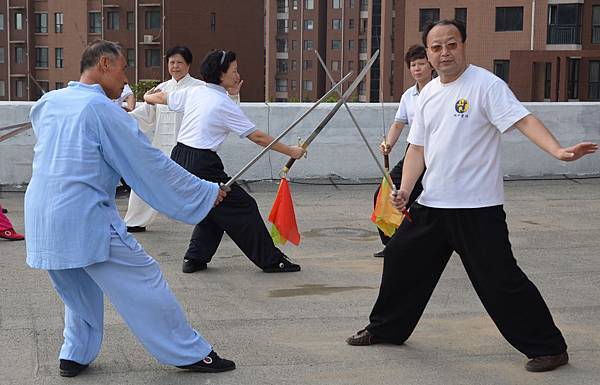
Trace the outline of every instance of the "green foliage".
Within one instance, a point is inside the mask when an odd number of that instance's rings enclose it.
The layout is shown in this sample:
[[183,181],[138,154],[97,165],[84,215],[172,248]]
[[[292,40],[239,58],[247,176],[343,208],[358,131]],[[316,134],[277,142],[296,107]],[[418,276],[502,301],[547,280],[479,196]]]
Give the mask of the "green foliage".
[[152,88],[157,86],[160,82],[161,81],[155,80],[149,80],[147,81],[141,81],[135,84],[130,84],[130,86],[135,96],[137,101],[143,101],[143,96],[146,92]]
[[336,93],[334,93],[329,96],[322,102],[327,103],[336,103],[339,99],[339,95]]

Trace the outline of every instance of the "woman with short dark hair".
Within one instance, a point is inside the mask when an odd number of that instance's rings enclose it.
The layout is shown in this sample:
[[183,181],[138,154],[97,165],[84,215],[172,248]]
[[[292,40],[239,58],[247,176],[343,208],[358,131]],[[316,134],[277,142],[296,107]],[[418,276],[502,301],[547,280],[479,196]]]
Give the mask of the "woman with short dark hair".
[[[183,120],[171,158],[194,175],[206,180],[221,183],[227,182],[230,178],[225,172],[223,164],[217,151],[229,133],[234,133],[264,147],[272,142],[273,138],[256,127],[227,95],[226,90],[237,87],[241,84],[236,55],[231,51],[213,51],[206,56],[201,65],[201,72],[207,87],[197,87],[179,91],[148,93],[144,96],[146,102],[165,104],[173,111],[183,112]],[[261,217],[255,200],[237,184],[233,184],[227,198],[222,204],[210,211],[209,215],[195,227],[183,263],[183,272],[188,273],[206,269],[208,263],[216,252],[225,231],[249,259],[265,272],[292,272],[300,270],[300,266],[291,262],[275,245]],[[305,152],[300,146],[289,146],[279,142],[270,148],[298,160]]]

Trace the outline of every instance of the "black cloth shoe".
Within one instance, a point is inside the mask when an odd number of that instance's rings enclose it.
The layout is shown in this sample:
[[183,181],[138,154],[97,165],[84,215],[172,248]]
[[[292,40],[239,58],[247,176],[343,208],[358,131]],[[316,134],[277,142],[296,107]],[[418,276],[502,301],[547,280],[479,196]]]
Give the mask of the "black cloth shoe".
[[266,266],[263,268],[263,272],[268,273],[296,272],[300,271],[301,269],[300,265],[292,263],[286,256],[282,256],[279,262],[271,265]]
[[206,270],[207,268],[207,263],[202,262],[198,262],[192,259],[184,258],[182,268],[182,272],[185,273],[193,273],[197,271]]
[[346,341],[349,345],[356,346],[365,346],[377,344],[385,342],[381,338],[377,337],[369,332],[368,330],[362,329],[352,336],[346,339]]
[[2,213],[6,214],[7,212],[8,214],[8,210],[4,208],[2,208]]
[[130,233],[144,232],[146,231],[146,227],[144,226],[127,226],[127,231]]
[[373,257],[380,258],[384,257],[385,256],[384,251],[384,249],[382,249],[382,250],[373,254]]
[[195,372],[214,373],[229,371],[235,369],[235,364],[233,361],[221,358],[217,354],[213,349],[204,359],[193,364],[189,365],[181,366],[177,366],[178,368],[187,370]]
[[89,365],[83,365],[71,360],[61,359],[59,364],[60,372],[60,376],[65,377],[74,377],[86,369]]
[[568,363],[569,358],[567,352],[556,355],[552,355],[535,357],[527,362],[525,366],[526,370],[532,372],[544,372],[553,370],[559,367]]

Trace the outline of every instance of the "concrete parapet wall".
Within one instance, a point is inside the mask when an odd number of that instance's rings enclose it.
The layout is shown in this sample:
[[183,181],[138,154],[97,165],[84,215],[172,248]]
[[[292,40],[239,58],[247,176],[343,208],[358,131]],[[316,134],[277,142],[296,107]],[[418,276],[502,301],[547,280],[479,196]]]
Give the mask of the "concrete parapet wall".
[[[378,170],[356,130],[347,112],[342,107],[309,148],[307,159],[298,160],[288,175],[292,178],[324,178],[335,176],[351,179],[367,179],[380,177]],[[600,174],[600,155],[592,155],[574,163],[560,162],[540,150],[518,131],[514,130],[503,136],[503,165],[505,175],[516,177],[569,174],[573,175]],[[525,103],[526,107],[542,120],[564,146],[586,140],[600,142],[600,103]],[[0,143],[0,185],[16,185],[28,183],[31,176],[31,165],[35,140],[34,133],[30,130]],[[243,103],[241,107],[258,128],[276,136],[312,105],[301,103]],[[374,150],[379,155],[378,145],[382,140],[384,126],[388,128],[395,115],[397,104],[371,104],[358,103],[349,105]],[[259,152],[260,148],[250,141],[230,135],[219,151],[228,172],[231,176]],[[271,151],[242,177],[247,180],[278,179],[280,170],[287,160],[285,156]],[[297,137],[306,138],[335,104],[321,104],[283,140],[289,144],[297,144]],[[28,121],[28,115],[33,102],[0,102],[0,127]],[[392,154],[390,161],[394,165],[404,154],[407,130],[405,130]]]

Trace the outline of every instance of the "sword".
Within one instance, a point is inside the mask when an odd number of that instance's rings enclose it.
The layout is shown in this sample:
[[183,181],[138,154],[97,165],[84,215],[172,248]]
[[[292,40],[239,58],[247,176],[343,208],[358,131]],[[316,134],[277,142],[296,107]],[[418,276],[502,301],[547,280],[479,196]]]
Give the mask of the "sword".
[[[346,91],[342,94],[341,98],[334,107],[328,114],[319,124],[307,139],[302,143],[301,147],[305,149],[305,150],[342,106],[352,94],[367,74],[370,68],[377,58],[379,54],[379,50],[377,50]],[[296,159],[290,158],[280,173],[285,176],[294,163]]]
[[[384,168],[376,156],[369,143],[363,131],[360,127],[355,117],[349,108],[346,102],[344,100],[343,104],[350,117],[354,124],[362,139],[373,159],[377,165],[383,176],[387,181],[392,188],[394,194],[396,194],[397,190],[395,185],[392,180],[388,170],[389,168],[389,159],[387,154],[384,159],[386,164]],[[334,82],[333,76],[331,74],[323,60],[319,54],[318,51],[314,50],[315,55],[323,68],[327,76],[332,83]],[[401,211],[411,223],[412,219],[406,208]]]
[[352,75],[352,70],[347,74],[326,93],[309,109],[299,117],[287,128],[275,138],[270,144],[265,147],[249,162],[228,181],[220,184],[221,189],[227,192],[231,190],[230,186],[245,172],[254,164],[275,144],[320,104],[333,93]]

